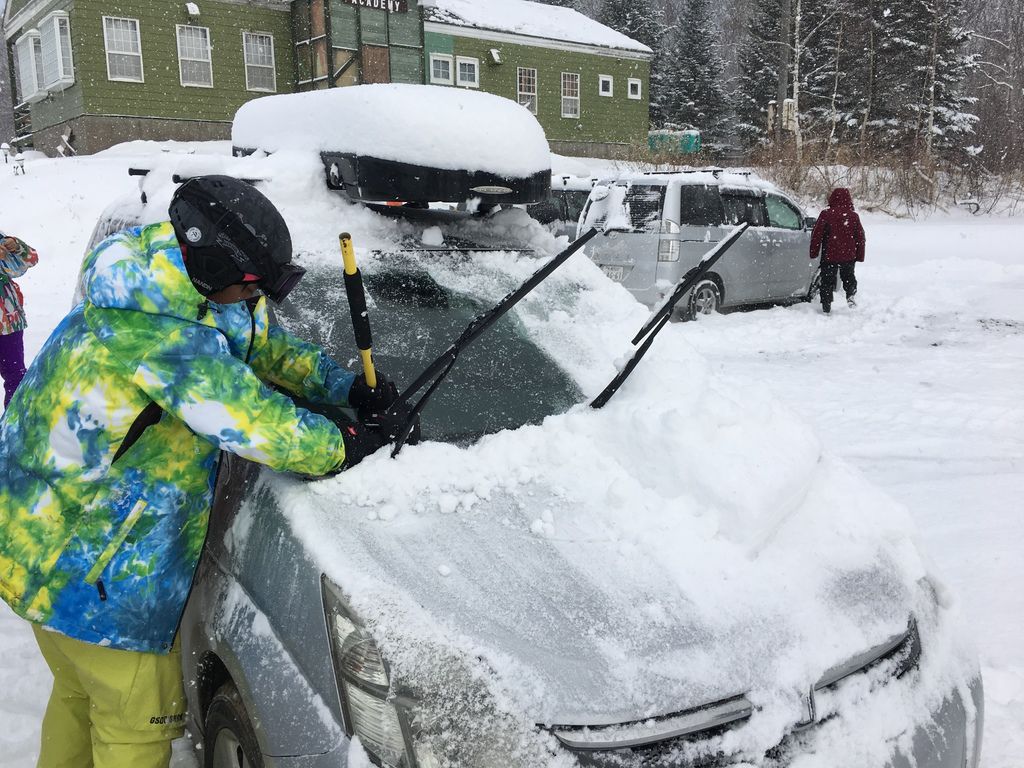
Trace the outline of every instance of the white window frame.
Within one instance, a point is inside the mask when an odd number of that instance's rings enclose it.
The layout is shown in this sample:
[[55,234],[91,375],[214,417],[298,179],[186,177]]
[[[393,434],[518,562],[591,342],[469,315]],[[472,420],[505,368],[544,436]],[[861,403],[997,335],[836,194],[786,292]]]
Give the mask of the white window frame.
[[[104,43],[108,80],[116,82],[145,83],[144,65],[141,41],[141,27],[139,19],[124,17],[102,16],[103,23]],[[107,21],[113,21],[128,22],[134,25],[135,37],[138,52],[115,50],[110,49]],[[111,54],[123,56],[137,56],[139,61],[139,78],[113,76],[111,72],[110,59]]]
[[[242,31],[243,55],[246,72],[246,87],[248,91],[277,93],[276,69],[276,45],[274,35],[270,33]],[[270,65],[253,63],[249,61],[248,44],[249,38],[269,38],[270,44]],[[273,84],[271,89],[253,86],[250,79],[250,68],[259,69],[271,69]]]
[[[455,61],[453,55],[438,53],[429,53],[430,66],[429,79],[431,84],[446,85],[453,85],[455,74]],[[435,77],[434,68],[435,61],[440,61],[447,62],[448,66],[449,77],[446,79]]]
[[[614,77],[610,75],[603,75],[599,75],[599,87],[598,92],[601,97],[613,97],[614,93]],[[608,88],[607,93],[604,89],[604,84],[608,83]]]
[[[212,59],[212,37],[209,27],[190,25],[176,24],[176,45],[179,64],[179,82],[182,87],[210,89],[214,87],[214,79]],[[184,57],[182,51],[182,30],[200,30],[205,32],[206,44],[206,58]],[[184,61],[201,64],[207,64],[209,72],[209,83],[185,82]]]
[[[518,103],[528,109],[534,115],[538,115],[539,82],[538,77],[538,69],[531,67],[517,67],[517,97]],[[532,73],[533,92],[521,90],[523,72]],[[523,103],[523,96],[532,98],[532,108]]]
[[[479,59],[471,57],[457,56],[455,60],[455,72],[456,84],[461,87],[480,88],[480,66]],[[471,81],[462,79],[461,64],[472,64],[474,71],[474,77]]]
[[[42,84],[41,57],[41,40],[39,30],[31,29],[17,39],[15,45],[18,86],[22,102],[30,103],[38,101],[46,97],[47,93]],[[26,88],[26,84],[30,84],[32,88]]]
[[[43,62],[43,72],[39,73],[43,88],[48,91],[61,91],[73,84],[75,79],[69,15],[62,11],[55,11],[44,18],[40,25],[40,43]],[[51,80],[47,78],[46,63],[49,53],[47,43],[53,46],[52,54],[54,63]],[[62,22],[66,35],[66,39],[61,33]]]
[[[627,98],[634,100],[640,100],[643,98],[642,93],[643,90],[642,85],[642,80],[638,78],[628,78],[627,83]],[[636,92],[634,95],[633,88],[636,85]]]
[[[571,119],[580,119],[581,113],[581,96],[580,83],[581,77],[579,73],[567,72],[561,72],[561,117]],[[575,96],[567,95],[567,83],[575,82]],[[575,113],[567,112],[566,108],[567,103],[575,102]]]

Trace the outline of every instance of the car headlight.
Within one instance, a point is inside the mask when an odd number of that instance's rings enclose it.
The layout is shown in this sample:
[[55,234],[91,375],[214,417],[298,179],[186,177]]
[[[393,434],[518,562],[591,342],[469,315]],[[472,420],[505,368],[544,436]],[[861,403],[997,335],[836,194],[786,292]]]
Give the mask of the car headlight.
[[350,737],[358,736],[363,747],[376,765],[392,768],[437,768],[439,764],[430,746],[423,740],[416,738],[411,725],[414,721],[414,702],[392,692],[389,669],[372,637],[354,618],[346,606],[340,589],[324,576],[322,580],[322,591],[335,673],[346,731]]

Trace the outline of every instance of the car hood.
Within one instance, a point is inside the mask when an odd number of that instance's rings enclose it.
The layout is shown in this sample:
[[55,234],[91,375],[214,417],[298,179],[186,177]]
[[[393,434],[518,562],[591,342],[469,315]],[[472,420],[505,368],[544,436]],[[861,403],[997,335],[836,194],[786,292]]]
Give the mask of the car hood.
[[493,435],[468,449],[433,443],[406,449],[396,461],[379,454],[337,478],[313,484],[281,481],[275,492],[297,535],[330,578],[342,587],[356,616],[371,628],[397,675],[422,688],[439,684],[422,658],[436,647],[482,664],[501,699],[532,722],[565,725],[618,723],[673,713],[743,692],[756,700],[792,694],[794,700],[827,669],[906,629],[922,570],[903,511],[838,460],[822,455],[815,437],[787,413],[765,401],[759,418],[738,429],[708,395],[702,412],[687,405],[649,408],[627,397],[599,412],[582,407],[536,426]]

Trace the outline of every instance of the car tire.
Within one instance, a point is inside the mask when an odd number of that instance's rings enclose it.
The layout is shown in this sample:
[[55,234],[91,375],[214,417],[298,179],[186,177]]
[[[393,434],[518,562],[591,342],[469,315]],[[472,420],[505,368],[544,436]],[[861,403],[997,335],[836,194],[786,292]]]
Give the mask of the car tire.
[[704,278],[695,285],[690,293],[687,316],[692,320],[696,320],[699,315],[708,315],[719,311],[721,300],[721,291],[716,281],[709,278]]
[[204,768],[264,768],[264,763],[255,732],[238,691],[233,683],[228,682],[220,687],[212,699],[205,718],[205,731]]
[[819,267],[814,273],[809,284],[808,291],[803,301],[809,303],[814,301],[818,296],[820,292],[821,280],[821,271]]

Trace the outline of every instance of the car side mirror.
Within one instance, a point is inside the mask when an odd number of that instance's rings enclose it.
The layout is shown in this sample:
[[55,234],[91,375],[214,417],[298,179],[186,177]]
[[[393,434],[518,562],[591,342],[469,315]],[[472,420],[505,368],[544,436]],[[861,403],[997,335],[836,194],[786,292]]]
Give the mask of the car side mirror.
[[806,216],[803,221],[804,223],[804,228],[808,229],[812,229],[816,223],[817,217],[810,216]]

